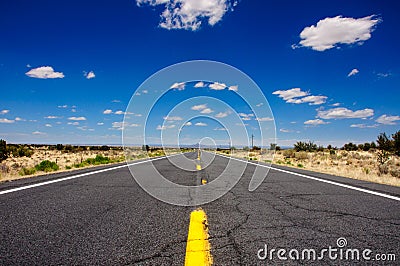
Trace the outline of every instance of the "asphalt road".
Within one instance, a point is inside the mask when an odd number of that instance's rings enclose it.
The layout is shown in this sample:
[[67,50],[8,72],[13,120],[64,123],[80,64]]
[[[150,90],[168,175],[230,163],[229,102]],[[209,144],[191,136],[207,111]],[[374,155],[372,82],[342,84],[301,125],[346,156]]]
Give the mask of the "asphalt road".
[[[184,265],[190,214],[196,207],[174,206],[160,201],[147,194],[133,179],[127,166],[122,165],[117,168],[111,166],[34,178],[0,184],[0,265]],[[266,244],[269,250],[282,248],[292,250],[314,249],[318,251],[330,247],[337,247],[337,239],[343,237],[347,242],[345,248],[370,249],[372,257],[377,254],[394,254],[397,260],[382,263],[388,265],[398,265],[400,258],[400,188],[392,187],[311,172],[274,166],[262,184],[254,192],[249,192],[248,188],[255,166],[248,163],[240,180],[234,188],[218,200],[201,206],[208,216],[211,251],[215,265],[235,265],[310,264],[312,260],[280,260],[274,252],[272,259],[260,260],[256,254],[263,255]],[[228,159],[218,155],[211,159],[210,154],[202,153],[203,170],[196,172],[196,164],[179,156],[173,159],[189,168],[186,172],[165,159],[142,163],[131,166],[135,171],[144,172],[152,166],[170,181],[187,186],[197,186],[201,177],[210,182],[223,173],[228,163]],[[319,265],[351,265],[358,262],[353,260],[329,259],[326,253],[324,259],[315,262]],[[39,184],[45,181],[55,182],[49,184],[8,192],[12,189]],[[197,153],[189,153],[185,158],[196,159]],[[285,172],[279,169],[304,174],[301,176]],[[381,261],[373,261],[368,264],[381,264]],[[176,197],[187,197],[177,193]],[[360,265],[368,262],[361,260]],[[332,181],[327,183],[320,180]]]

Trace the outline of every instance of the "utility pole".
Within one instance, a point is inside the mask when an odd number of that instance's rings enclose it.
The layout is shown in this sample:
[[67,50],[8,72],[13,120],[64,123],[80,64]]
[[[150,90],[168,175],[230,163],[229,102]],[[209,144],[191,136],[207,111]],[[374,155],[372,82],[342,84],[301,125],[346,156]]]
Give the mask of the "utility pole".
[[254,137],[253,133],[251,137],[252,139],[252,148],[254,148]]

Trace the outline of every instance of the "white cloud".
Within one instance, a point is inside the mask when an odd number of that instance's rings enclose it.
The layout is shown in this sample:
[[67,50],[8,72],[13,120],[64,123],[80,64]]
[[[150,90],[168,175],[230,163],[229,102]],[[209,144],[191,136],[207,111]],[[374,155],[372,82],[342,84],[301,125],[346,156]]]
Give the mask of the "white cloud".
[[84,71],[84,75],[87,79],[91,79],[95,78],[96,75],[95,74],[93,71],[91,71],[87,73],[85,72]]
[[188,121],[190,122],[185,123],[185,126],[191,126],[192,124],[192,122]]
[[231,85],[233,86],[229,86],[228,89],[228,90],[233,91],[238,91],[238,85]]
[[0,118],[0,123],[7,123],[8,124],[13,123],[16,121],[14,120],[10,120],[6,118],[2,118],[1,120]]
[[207,105],[205,104],[199,104],[201,105],[196,105],[191,107],[192,110],[199,111],[207,108]]
[[141,125],[137,124],[124,122],[113,122],[112,124],[112,128],[109,129],[118,130],[122,130],[126,127],[138,127]]
[[374,110],[368,108],[360,110],[353,111],[343,107],[338,107],[340,108],[336,108],[325,110],[318,110],[318,117],[322,118],[323,119],[337,119],[356,118],[366,118],[374,115]]
[[96,124],[100,126],[103,125],[105,124],[102,122],[99,122]]
[[85,121],[86,119],[87,118],[80,116],[82,117],[69,117],[68,120],[77,121]]
[[340,104],[340,103],[335,103],[330,106],[336,107],[341,105]]
[[355,68],[354,69],[353,68],[347,76],[350,77],[355,75],[359,73],[359,70]]
[[392,75],[391,73],[379,73],[376,75],[380,78],[386,78]]
[[325,96],[316,96],[310,95],[312,96],[307,96],[302,98],[294,99],[295,98],[289,99],[285,102],[290,103],[298,104],[305,103],[309,103],[309,105],[319,105],[325,103],[327,98],[329,97]]
[[353,124],[349,126],[352,128],[375,128],[379,125],[374,125],[358,124]]
[[27,121],[24,119],[19,117],[15,117],[15,119],[13,120],[18,121]]
[[186,83],[184,82],[177,83],[179,82],[175,83],[169,88],[172,89],[176,89],[180,91],[185,89],[185,87]]
[[194,86],[196,88],[201,88],[206,86],[204,82],[200,81],[201,82],[197,82]]
[[319,21],[316,25],[304,28],[300,35],[301,40],[300,45],[304,47],[310,47],[314,50],[319,51],[324,51],[338,46],[338,44],[352,44],[356,43],[361,44],[371,38],[371,33],[375,28],[375,27],[381,20],[373,15],[357,19],[349,17],[338,16],[330,18],[329,17]]
[[48,79],[60,78],[64,78],[64,74],[61,72],[55,72],[53,68],[50,66],[42,66],[44,67],[40,67],[32,69],[25,73],[28,76],[33,78]]
[[43,118],[47,119],[59,119],[62,117],[50,115]]
[[52,125],[50,124],[45,124],[45,127],[52,127]]
[[281,90],[275,91],[271,94],[278,95],[278,97],[283,98],[283,100],[287,101],[291,99],[306,96],[310,94],[307,92],[302,91],[300,88],[291,88],[293,89],[285,90]]
[[220,112],[214,116],[217,118],[223,118],[228,116],[231,112],[229,111],[225,111],[227,112]]
[[242,120],[247,121],[251,120],[251,117],[254,117],[254,114],[239,113],[238,115],[240,116]]
[[59,105],[58,108],[68,108],[68,105]]
[[164,130],[173,128],[176,126],[173,124],[169,125],[162,125],[164,126],[158,125],[156,129],[159,130]]
[[114,112],[114,114],[119,115],[134,114],[130,112],[125,112],[121,110],[117,110],[119,111]]
[[263,104],[264,103],[260,103],[256,105],[257,107],[261,107]]
[[219,128],[214,128],[215,131],[227,131],[227,129],[222,127],[217,127]]
[[149,91],[147,90],[142,90],[143,95],[144,94],[148,94]]
[[46,133],[38,131],[35,131],[31,133],[34,135],[46,135]]
[[214,90],[224,90],[227,86],[226,84],[217,82],[215,82],[210,84],[209,83],[209,88],[213,89]]
[[204,126],[202,127],[207,126],[207,124],[202,122],[197,122],[199,123],[195,123],[195,126]]
[[204,109],[199,113],[204,114],[209,114],[215,111],[213,111],[213,110],[209,108],[206,108]]
[[74,125],[75,126],[79,125],[79,122],[69,122],[66,124],[70,125]]
[[181,121],[182,119],[181,117],[177,116],[167,116],[163,117],[164,120],[169,121]]
[[291,130],[285,129],[280,129],[280,132],[286,133],[293,132]]
[[219,22],[227,11],[232,9],[237,4],[236,0],[232,5],[229,0],[135,0],[138,6],[145,4],[153,6],[160,5],[164,5],[165,9],[161,15],[160,27],[170,30],[171,29],[182,29],[195,31],[199,29],[202,23],[202,20],[207,20],[208,24],[212,26]]
[[257,121],[262,122],[272,121],[275,120],[271,117],[262,117],[260,118],[256,118]]
[[0,113],[2,115],[9,113],[9,110],[3,109],[5,110],[1,110]]
[[306,125],[310,125],[314,126],[318,125],[329,124],[329,122],[326,122],[320,119],[315,119],[313,120],[308,120],[303,123]]
[[103,114],[112,114],[113,111],[111,109],[107,109],[103,111]]
[[114,103],[120,103],[122,101],[115,99],[110,102]]
[[381,115],[381,116],[375,121],[381,124],[388,125],[396,125],[396,123],[395,122],[400,120],[400,116]]

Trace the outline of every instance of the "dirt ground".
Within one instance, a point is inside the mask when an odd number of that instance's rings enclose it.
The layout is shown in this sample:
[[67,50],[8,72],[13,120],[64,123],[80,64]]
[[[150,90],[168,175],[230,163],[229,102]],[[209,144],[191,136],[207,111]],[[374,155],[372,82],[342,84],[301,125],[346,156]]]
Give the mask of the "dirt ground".
[[266,151],[248,152],[240,150],[235,150],[233,156],[246,159],[257,160],[264,162],[273,162],[274,164],[283,165],[290,167],[298,168],[345,177],[395,186],[400,186],[400,158],[397,156],[390,156],[390,160],[383,166],[380,166],[377,160],[377,152],[357,151],[347,151],[339,150],[332,154],[328,151],[320,152],[296,152],[292,150],[287,150],[277,151],[273,157],[270,151]]

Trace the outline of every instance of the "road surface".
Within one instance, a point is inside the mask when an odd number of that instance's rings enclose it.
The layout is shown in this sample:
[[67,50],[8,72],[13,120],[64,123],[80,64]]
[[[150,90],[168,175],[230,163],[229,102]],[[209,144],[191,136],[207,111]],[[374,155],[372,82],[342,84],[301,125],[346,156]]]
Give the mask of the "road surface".
[[[173,206],[151,197],[133,179],[127,166],[123,164],[50,175],[0,184],[0,265],[184,265],[190,217],[195,207]],[[400,188],[381,185],[306,171],[275,166],[270,171],[268,176],[257,190],[249,192],[248,187],[255,166],[249,163],[242,177],[234,188],[218,200],[201,206],[207,216],[210,250],[214,265],[267,265],[276,264],[299,265],[313,261],[290,259],[283,261],[274,252],[272,258],[264,257],[266,244],[268,252],[272,249],[300,250],[309,249],[321,250],[330,247],[338,247],[337,239],[344,238],[347,242],[346,248],[371,249],[371,260],[377,254],[394,254],[397,261],[388,261],[386,265],[396,265],[400,259]],[[217,154],[211,164],[199,171],[183,171],[164,158],[149,162],[143,162],[130,166],[143,171],[152,165],[172,182],[195,187],[204,176],[209,183],[224,171],[229,159]],[[332,260],[325,254],[324,258],[316,263],[324,265],[355,264],[352,260]],[[185,158],[196,160],[197,152],[185,154]],[[185,159],[178,156],[173,160]]]

